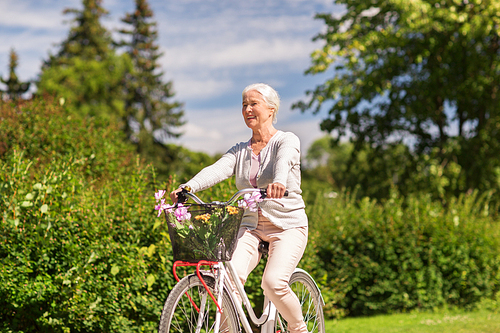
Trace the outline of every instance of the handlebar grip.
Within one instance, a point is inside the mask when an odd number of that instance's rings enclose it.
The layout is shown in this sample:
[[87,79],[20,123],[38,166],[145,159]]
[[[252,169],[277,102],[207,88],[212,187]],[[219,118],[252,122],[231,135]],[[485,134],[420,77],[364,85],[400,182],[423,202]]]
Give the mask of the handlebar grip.
[[[267,196],[267,189],[260,189],[261,197],[264,198]],[[284,194],[284,195],[286,198],[289,194],[288,190],[286,190]]]
[[179,203],[183,203],[187,202],[188,198],[186,195],[188,192],[189,194],[190,189],[183,188],[182,191],[177,194],[178,202]]

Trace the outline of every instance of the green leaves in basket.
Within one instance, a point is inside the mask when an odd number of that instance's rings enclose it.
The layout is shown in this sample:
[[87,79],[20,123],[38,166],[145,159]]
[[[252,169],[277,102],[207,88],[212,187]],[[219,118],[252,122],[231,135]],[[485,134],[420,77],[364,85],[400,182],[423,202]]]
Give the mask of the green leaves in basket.
[[[178,221],[174,218],[174,222],[173,223],[175,226],[178,235],[183,238],[186,238],[193,228],[191,224],[187,225],[187,223],[182,223]],[[183,220],[186,221],[188,220]]]

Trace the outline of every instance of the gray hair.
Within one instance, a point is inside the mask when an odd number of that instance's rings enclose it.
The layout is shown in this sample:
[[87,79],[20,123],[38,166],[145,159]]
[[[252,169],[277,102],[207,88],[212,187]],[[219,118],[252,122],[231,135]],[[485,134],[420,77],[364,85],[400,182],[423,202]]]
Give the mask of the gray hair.
[[280,103],[280,99],[279,95],[276,90],[267,84],[263,83],[256,83],[248,86],[244,89],[242,93],[242,97],[244,98],[245,94],[250,91],[256,91],[260,93],[263,97],[264,101],[266,102],[268,106],[274,109],[273,116],[273,123],[276,123],[277,119],[277,114],[279,109]]

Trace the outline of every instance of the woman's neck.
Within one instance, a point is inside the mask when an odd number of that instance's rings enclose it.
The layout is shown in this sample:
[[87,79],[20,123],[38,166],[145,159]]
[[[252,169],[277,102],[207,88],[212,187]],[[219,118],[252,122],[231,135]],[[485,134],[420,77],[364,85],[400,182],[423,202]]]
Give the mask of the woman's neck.
[[253,130],[253,134],[251,140],[251,145],[250,145],[252,150],[255,155],[259,155],[261,151],[267,144],[271,139],[277,131],[274,127],[270,127],[263,131],[261,130]]
[[252,144],[267,144],[278,130],[273,127],[271,126],[272,127],[262,129],[254,130],[253,129],[253,134],[251,140]]

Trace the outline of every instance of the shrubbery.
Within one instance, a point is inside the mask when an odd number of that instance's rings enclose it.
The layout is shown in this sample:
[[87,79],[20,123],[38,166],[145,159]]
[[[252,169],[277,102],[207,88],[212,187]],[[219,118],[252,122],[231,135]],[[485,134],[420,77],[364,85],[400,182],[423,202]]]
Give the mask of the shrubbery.
[[162,305],[173,283],[170,248],[162,221],[155,216],[151,169],[136,160],[131,148],[122,143],[119,130],[113,126],[95,127],[91,121],[85,121],[68,113],[57,104],[39,100],[18,106],[2,105],[0,113],[0,142],[2,147],[0,173],[0,210],[2,214],[0,226],[0,298],[0,330],[7,332],[65,332],[152,331],[156,328]]
[[447,305],[471,307],[483,298],[492,297],[500,287],[500,228],[495,215],[491,216],[488,197],[475,194],[463,196],[459,199],[451,201],[446,208],[424,195],[403,198],[394,193],[390,200],[380,203],[367,198],[356,202],[353,194],[342,193],[337,197],[319,194],[315,198],[314,204],[308,206],[308,213],[311,223],[311,241],[308,251],[316,254],[315,262],[304,262],[324,287],[323,293],[327,299],[327,315],[340,317],[348,313],[352,315],[364,315],[433,308]]

